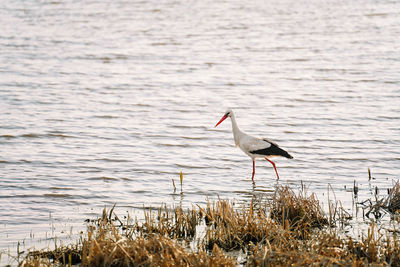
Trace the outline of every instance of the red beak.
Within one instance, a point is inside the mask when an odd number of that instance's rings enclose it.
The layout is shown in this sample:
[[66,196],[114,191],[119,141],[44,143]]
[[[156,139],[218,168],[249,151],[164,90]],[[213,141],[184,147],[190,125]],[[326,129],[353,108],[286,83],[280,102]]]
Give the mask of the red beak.
[[225,120],[228,116],[224,115],[221,119],[214,127],[216,127]]

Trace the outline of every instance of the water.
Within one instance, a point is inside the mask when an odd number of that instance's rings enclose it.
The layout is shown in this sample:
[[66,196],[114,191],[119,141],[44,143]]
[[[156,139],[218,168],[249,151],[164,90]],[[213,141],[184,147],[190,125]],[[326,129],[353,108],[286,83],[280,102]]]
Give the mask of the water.
[[[54,244],[53,236],[66,237],[84,227],[84,219],[98,216],[104,206],[117,205],[118,212],[140,213],[142,208],[166,203],[187,205],[205,203],[208,197],[219,197],[245,202],[254,195],[273,191],[277,176],[267,161],[257,161],[255,189],[251,182],[251,160],[234,146],[229,120],[213,128],[227,108],[234,108],[240,128],[248,133],[272,139],[294,156],[294,160],[276,159],[281,183],[297,188],[301,180],[324,201],[329,183],[334,188],[336,196],[349,208],[352,202],[350,189],[355,179],[360,187],[360,198],[370,196],[372,187],[387,188],[399,177],[400,157],[400,58],[398,37],[400,33],[400,4],[396,1],[358,0],[350,1],[290,0],[254,1],[250,4],[242,1],[33,1],[2,1],[0,11],[0,205],[0,251],[15,252],[19,240],[26,249]],[[183,195],[173,193],[172,178],[178,186],[181,170],[184,175]],[[374,180],[368,184],[367,168],[372,170]]]

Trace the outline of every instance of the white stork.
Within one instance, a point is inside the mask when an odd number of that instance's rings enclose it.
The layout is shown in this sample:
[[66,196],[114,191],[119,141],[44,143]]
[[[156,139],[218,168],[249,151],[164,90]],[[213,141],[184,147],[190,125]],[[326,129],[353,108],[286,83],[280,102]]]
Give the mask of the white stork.
[[257,138],[247,134],[241,131],[238,126],[236,121],[234,112],[231,110],[227,110],[225,114],[215,126],[216,127],[221,123],[227,118],[231,117],[233,135],[236,146],[239,146],[242,151],[252,158],[253,164],[252,180],[254,184],[255,166],[255,158],[264,158],[272,164],[275,170],[278,179],[279,181],[279,176],[274,162],[269,159],[270,157],[279,156],[285,157],[290,159],[293,158],[289,153],[282,149],[275,143],[265,138]]

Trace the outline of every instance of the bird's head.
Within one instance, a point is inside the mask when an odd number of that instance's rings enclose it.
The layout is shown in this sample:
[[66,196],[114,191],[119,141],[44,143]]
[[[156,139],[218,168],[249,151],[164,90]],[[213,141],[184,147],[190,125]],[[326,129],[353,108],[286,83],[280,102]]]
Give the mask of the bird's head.
[[231,117],[232,117],[233,113],[234,112],[230,109],[228,109],[225,113],[224,115],[220,120],[214,127],[216,127],[226,119],[226,118]]

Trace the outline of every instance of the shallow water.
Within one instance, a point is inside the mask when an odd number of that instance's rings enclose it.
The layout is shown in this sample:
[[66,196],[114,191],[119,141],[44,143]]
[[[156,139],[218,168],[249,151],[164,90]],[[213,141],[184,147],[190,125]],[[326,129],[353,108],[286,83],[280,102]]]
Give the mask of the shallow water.
[[[400,60],[398,37],[400,33],[400,4],[396,1],[359,0],[351,1],[289,0],[255,1],[250,4],[240,1],[82,1],[3,1],[0,10],[0,150],[0,251],[15,251],[19,240],[25,248],[54,244],[54,236],[64,237],[83,228],[85,219],[97,217],[104,206],[110,207],[116,202],[119,212],[139,213],[143,207],[156,206],[162,203],[190,205],[206,203],[207,197],[221,197],[243,202],[255,195],[273,192],[277,177],[267,161],[257,161],[255,189],[251,182],[251,160],[234,146],[229,120],[213,128],[227,108],[234,108],[240,128],[248,133],[272,139],[294,156],[294,160],[276,159],[282,183],[298,189],[301,180],[324,201],[329,183],[347,210],[352,204],[351,188],[355,179],[360,187],[360,198],[371,196],[373,186],[386,189],[399,177],[400,157]],[[182,170],[184,176],[183,195],[179,195],[179,174]],[[368,184],[368,167],[375,179]],[[178,188],[174,195],[171,178]]]

